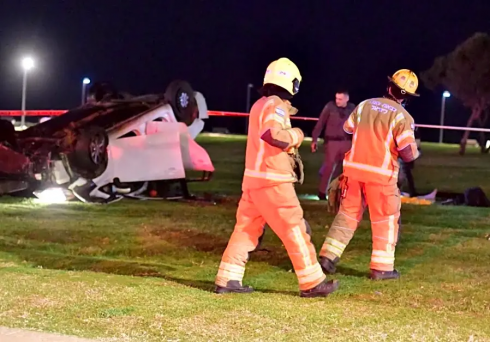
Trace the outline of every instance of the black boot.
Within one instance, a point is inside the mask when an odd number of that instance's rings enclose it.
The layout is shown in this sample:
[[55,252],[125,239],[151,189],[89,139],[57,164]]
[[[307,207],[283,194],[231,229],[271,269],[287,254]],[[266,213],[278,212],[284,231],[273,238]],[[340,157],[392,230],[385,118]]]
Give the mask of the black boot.
[[400,274],[397,270],[389,271],[383,271],[375,270],[371,269],[370,278],[372,280],[385,280],[396,279],[400,278]]
[[326,200],[327,198],[325,193],[321,192],[319,192],[318,195],[319,200]]
[[339,284],[338,280],[333,280],[329,281],[325,281],[321,283],[315,287],[309,290],[301,291],[300,292],[300,297],[309,298],[322,297],[326,297],[330,294],[337,290],[339,286]]
[[250,293],[254,291],[252,287],[248,286],[244,286],[240,284],[240,282],[236,281],[228,281],[227,285],[228,286],[224,287],[217,285],[215,289],[215,293],[219,294],[232,293]]
[[322,270],[326,273],[330,274],[334,274],[336,271],[336,264],[338,263],[339,259],[338,257],[333,260],[331,260],[326,257],[320,257],[319,263],[320,263]]

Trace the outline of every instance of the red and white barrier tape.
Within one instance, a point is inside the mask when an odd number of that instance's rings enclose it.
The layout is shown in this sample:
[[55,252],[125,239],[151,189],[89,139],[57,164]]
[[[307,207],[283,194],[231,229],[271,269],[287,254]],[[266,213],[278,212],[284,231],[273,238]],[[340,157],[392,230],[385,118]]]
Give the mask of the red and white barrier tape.
[[[417,124],[414,126],[421,128],[430,128],[434,129],[455,130],[466,131],[483,132],[490,132],[490,129],[484,128],[472,128],[452,126],[426,125],[424,124]],[[44,117],[53,116],[58,116],[63,114],[67,112],[66,110],[30,110],[26,112],[26,116]],[[247,113],[236,112],[218,111],[208,111],[208,116],[225,117],[247,117],[250,115]],[[18,110],[14,110],[12,111],[0,111],[0,117],[15,116],[22,116],[22,111]],[[318,118],[295,116],[291,116],[291,119],[297,120],[308,121],[318,121]]]
[[[25,116],[58,116],[63,114],[67,112],[67,110],[29,110],[25,111]],[[23,111],[19,110],[12,110],[8,111],[2,110],[4,111],[0,111],[0,117],[15,116],[22,116]]]

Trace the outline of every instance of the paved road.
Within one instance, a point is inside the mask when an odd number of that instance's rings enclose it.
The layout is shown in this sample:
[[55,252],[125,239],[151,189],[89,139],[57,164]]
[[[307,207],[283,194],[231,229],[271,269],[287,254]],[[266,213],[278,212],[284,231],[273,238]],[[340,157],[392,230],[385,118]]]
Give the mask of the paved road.
[[95,342],[95,340],[82,339],[75,337],[52,334],[41,333],[18,329],[12,329],[8,328],[0,327],[0,342]]

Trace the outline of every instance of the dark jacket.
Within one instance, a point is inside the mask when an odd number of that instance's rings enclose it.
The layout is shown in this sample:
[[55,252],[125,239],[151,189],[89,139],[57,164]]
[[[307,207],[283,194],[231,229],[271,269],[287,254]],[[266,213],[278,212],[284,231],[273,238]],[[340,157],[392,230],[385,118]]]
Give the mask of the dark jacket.
[[349,102],[345,108],[341,108],[336,106],[335,101],[329,101],[321,113],[318,121],[313,130],[312,135],[312,141],[316,143],[322,131],[325,129],[325,135],[324,133],[325,143],[329,140],[336,140],[349,139],[350,137],[344,132],[343,127],[344,123],[355,108],[354,104]]

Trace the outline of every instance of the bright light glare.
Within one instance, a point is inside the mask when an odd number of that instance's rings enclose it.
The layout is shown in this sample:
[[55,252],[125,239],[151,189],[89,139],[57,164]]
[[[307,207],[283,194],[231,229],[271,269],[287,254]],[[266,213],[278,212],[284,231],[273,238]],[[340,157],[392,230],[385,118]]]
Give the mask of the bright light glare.
[[26,57],[22,59],[22,68],[26,71],[27,71],[31,70],[34,66],[34,61],[33,59],[29,57]]
[[304,194],[306,195],[300,195],[299,197],[302,199],[307,200],[318,201],[319,199],[317,195],[310,195]]
[[50,204],[58,203],[62,203],[66,202],[67,199],[62,189],[60,188],[48,188],[48,189],[38,192],[34,192],[34,195],[38,198],[41,203]]
[[446,91],[445,92],[444,90],[443,97],[448,98],[451,96],[450,92]]
[[83,80],[83,84],[87,85],[91,83],[91,80],[88,78],[84,78]]

